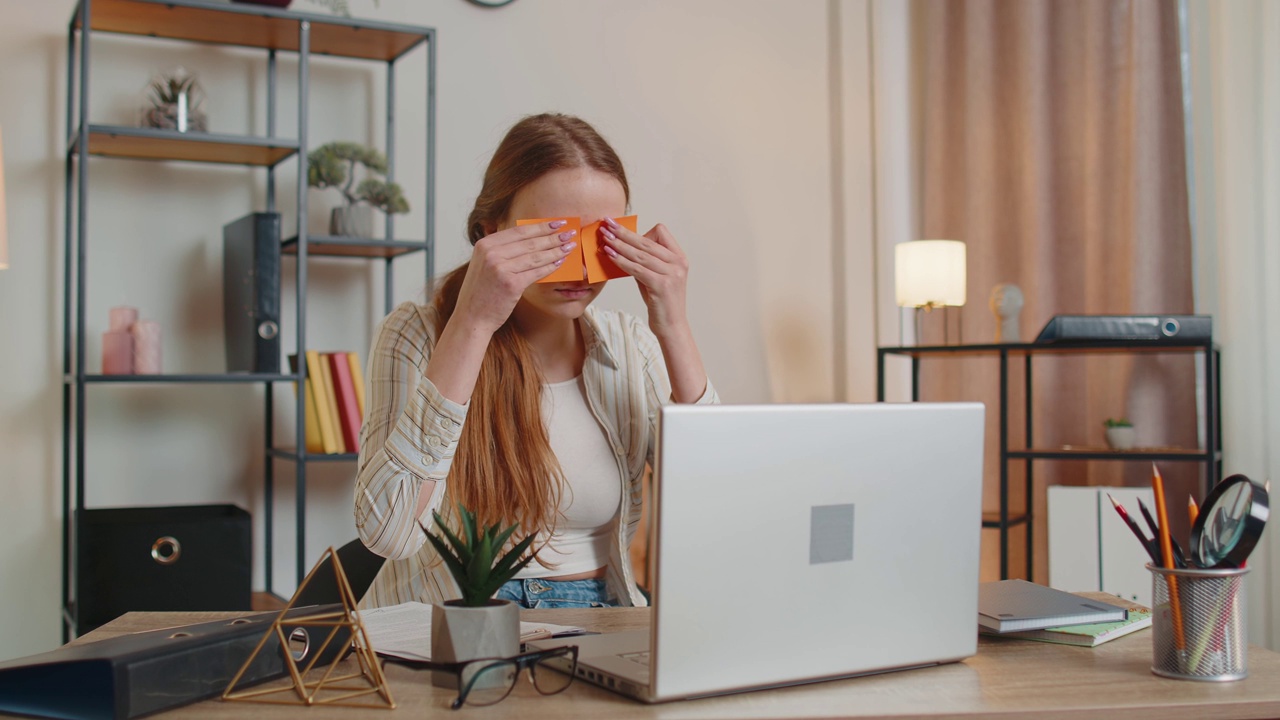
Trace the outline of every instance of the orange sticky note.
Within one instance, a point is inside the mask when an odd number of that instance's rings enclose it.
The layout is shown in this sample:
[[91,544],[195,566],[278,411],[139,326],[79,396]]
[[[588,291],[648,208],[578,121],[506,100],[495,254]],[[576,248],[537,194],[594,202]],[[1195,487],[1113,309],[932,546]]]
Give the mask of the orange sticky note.
[[[627,273],[620,269],[603,251],[604,245],[600,240],[599,231],[604,223],[596,222],[581,229],[582,242],[581,243],[588,280],[593,283],[615,278],[628,277]],[[637,216],[614,218],[617,223],[633,232],[637,231]]]
[[[580,281],[586,277],[583,263],[580,238],[575,238],[579,243],[579,247],[567,255],[563,264],[558,269],[538,282],[571,282]],[[567,224],[557,231],[564,232],[571,230],[580,230],[580,220],[576,217],[525,219],[516,221],[518,226],[550,222],[556,220],[565,220]]]
[[[627,273],[620,269],[603,251],[604,244],[601,242],[599,233],[602,223],[598,221],[582,228],[580,218],[574,217],[522,219],[516,221],[518,226],[549,222],[556,220],[564,220],[567,224],[559,231],[578,230],[578,247],[566,257],[565,262],[556,270],[538,282],[572,282],[586,280],[590,283],[597,283],[610,279],[628,277]],[[614,218],[619,224],[633,232],[637,231],[637,216]]]

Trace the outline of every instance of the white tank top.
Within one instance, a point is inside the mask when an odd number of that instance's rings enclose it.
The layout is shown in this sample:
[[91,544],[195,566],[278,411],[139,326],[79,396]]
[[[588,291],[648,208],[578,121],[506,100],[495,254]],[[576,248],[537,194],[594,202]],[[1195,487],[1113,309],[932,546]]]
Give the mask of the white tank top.
[[[542,415],[547,428],[551,448],[560,464],[565,481],[556,530],[549,543],[539,554],[539,558],[552,566],[546,567],[535,560],[517,574],[517,578],[553,577],[593,571],[607,564],[613,531],[621,503],[622,490],[617,461],[603,429],[592,413],[587,403],[583,380],[581,376],[572,380],[545,384],[542,395]],[[546,538],[541,537],[534,542],[541,544]]]

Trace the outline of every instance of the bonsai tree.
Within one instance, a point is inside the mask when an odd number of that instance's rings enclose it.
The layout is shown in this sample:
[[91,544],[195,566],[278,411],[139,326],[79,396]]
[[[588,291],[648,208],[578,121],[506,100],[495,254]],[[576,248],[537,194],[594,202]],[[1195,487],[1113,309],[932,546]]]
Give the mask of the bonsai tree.
[[511,579],[533,559],[532,554],[522,558],[534,540],[533,534],[524,538],[503,554],[501,550],[517,529],[518,523],[501,530],[500,522],[483,529],[479,528],[474,515],[459,503],[458,510],[462,532],[461,537],[450,530],[438,512],[433,512],[435,523],[442,533],[443,539],[423,528],[428,540],[443,559],[462,592],[461,604],[468,607],[480,607],[486,605],[501,586]]
[[373,177],[367,177],[356,186],[356,165],[364,166],[365,173],[385,174],[387,167],[386,160],[382,153],[357,143],[340,141],[326,144],[308,154],[308,183],[311,187],[337,189],[343,196],[349,209],[362,201],[389,214],[408,213],[409,207],[398,184]]

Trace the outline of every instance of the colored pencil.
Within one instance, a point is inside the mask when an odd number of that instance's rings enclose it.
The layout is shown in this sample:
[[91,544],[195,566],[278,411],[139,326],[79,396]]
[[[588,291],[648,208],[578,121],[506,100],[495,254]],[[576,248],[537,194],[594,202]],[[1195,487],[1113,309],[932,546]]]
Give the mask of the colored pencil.
[[[1167,509],[1162,478],[1157,468],[1153,462],[1153,475],[1152,480],[1157,516],[1160,522],[1161,531],[1159,537],[1165,569],[1175,569],[1174,553],[1170,536]],[[1175,575],[1166,575],[1173,618],[1175,646],[1179,651],[1185,650],[1186,646],[1177,581]]]
[[1158,550],[1153,539],[1148,539],[1136,522],[1132,518],[1122,504],[1117,501],[1108,493],[1107,496],[1122,519],[1138,539],[1151,558],[1153,564],[1157,565],[1161,564],[1158,554]]
[[1188,509],[1189,523],[1193,528],[1198,516],[1198,506],[1193,495],[1189,495],[1188,502]]
[[[1160,526],[1140,498],[1137,500],[1139,509],[1152,533],[1158,546],[1158,539],[1161,533]],[[1181,546],[1170,535],[1170,540],[1173,547],[1175,567],[1180,568],[1185,568],[1186,564]]]

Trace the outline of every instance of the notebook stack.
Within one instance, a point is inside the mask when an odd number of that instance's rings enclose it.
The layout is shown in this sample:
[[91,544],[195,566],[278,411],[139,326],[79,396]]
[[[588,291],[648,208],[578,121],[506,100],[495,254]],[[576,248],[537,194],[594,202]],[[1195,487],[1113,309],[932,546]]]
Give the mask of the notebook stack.
[[1093,597],[1078,595],[1021,580],[981,583],[979,593],[979,630],[985,634],[1091,647],[1136,631],[1151,625],[1151,610],[1132,604],[1116,605],[1120,598],[1111,597],[1105,602]]

